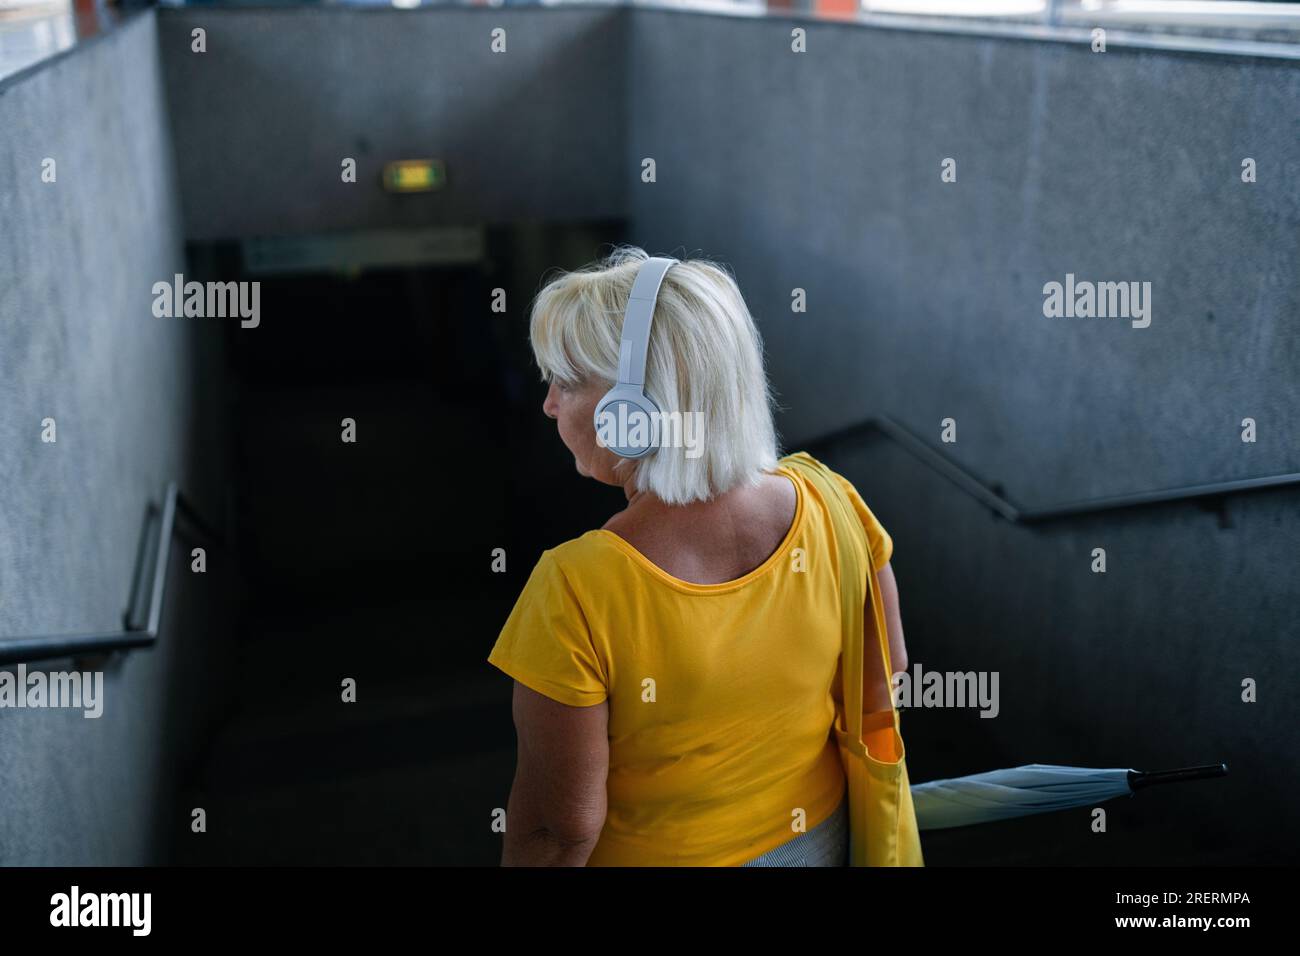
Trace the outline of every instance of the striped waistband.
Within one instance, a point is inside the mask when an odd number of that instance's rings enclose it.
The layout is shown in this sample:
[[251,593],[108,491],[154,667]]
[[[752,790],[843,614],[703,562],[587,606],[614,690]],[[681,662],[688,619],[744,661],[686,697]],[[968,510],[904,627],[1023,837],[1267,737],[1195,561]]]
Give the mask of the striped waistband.
[[742,865],[749,866],[782,867],[793,866],[847,866],[849,851],[848,802],[846,793],[836,810],[826,819],[812,829]]

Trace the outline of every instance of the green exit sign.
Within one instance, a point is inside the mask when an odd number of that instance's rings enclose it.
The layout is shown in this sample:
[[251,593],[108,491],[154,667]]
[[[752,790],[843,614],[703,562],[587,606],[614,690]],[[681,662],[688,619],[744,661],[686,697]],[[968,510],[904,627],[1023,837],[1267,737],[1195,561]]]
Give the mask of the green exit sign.
[[394,192],[425,192],[440,188],[444,185],[446,180],[445,167],[441,160],[431,159],[415,159],[389,162],[384,168],[383,181],[386,190]]

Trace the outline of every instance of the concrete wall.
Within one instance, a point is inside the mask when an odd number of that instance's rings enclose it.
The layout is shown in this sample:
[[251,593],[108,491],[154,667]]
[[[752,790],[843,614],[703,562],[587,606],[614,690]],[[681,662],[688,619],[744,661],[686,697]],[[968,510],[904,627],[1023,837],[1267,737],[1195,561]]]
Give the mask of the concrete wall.
[[[596,8],[566,10],[166,10],[149,17],[0,91],[0,170],[7,178],[1,239],[0,458],[0,634],[103,627],[121,612],[141,508],[166,478],[223,474],[195,465],[206,373],[187,364],[215,327],[153,320],[147,290],[181,263],[180,240],[401,225],[631,216],[635,239],[654,251],[712,255],[733,265],[765,335],[789,444],[882,411],[935,440],[943,417],[958,420],[953,456],[1027,505],[1300,469],[1297,315],[1300,207],[1292,115],[1300,87],[1294,63],[955,36],[808,23],[809,53],[789,53],[791,22]],[[995,519],[893,445],[874,440],[823,455],[856,482],[892,534],[911,657],[928,669],[1000,671],[1001,716],[919,711],[905,716],[913,782],[1030,761],[1152,768],[1227,761],[1232,777],[1112,804],[1108,835],[1091,834],[1085,812],[931,835],[931,862],[1294,862],[1295,708],[1282,675],[1296,671],[1297,525],[1294,490],[1231,498],[1219,514],[1182,504],[1023,529]],[[139,701],[97,722],[51,713],[0,713],[0,775],[8,792],[0,826],[0,862],[139,862],[152,856],[153,779],[171,752],[156,737],[168,714],[165,668],[194,666],[167,640],[110,678],[110,699]],[[1154,319],[1147,330],[1116,320],[1044,319],[1041,287],[1070,273],[1082,279],[1151,281]],[[427,196],[387,197],[374,184],[383,160],[427,154],[446,159],[455,189]],[[58,187],[39,183],[42,156],[60,156]],[[58,417],[60,444],[39,445],[39,420]],[[488,32],[506,26],[510,56],[488,53]],[[339,182],[341,157],[361,160],[356,188]],[[1244,677],[1260,680],[1260,703],[1239,702]],[[809,313],[789,312],[792,288],[807,289]],[[1260,441],[1241,444],[1239,422],[1256,418]],[[1107,549],[1108,574],[1090,573],[1092,548]],[[1240,160],[1255,158],[1260,181],[1240,183]],[[644,156],[657,159],[658,183],[639,182]],[[207,54],[189,52],[194,26],[207,29]],[[940,182],[942,158],[958,160],[958,183]],[[179,159],[175,180],[167,157],[170,126]]]
[[[0,328],[0,637],[112,630],[118,627],[127,598],[146,503],[173,478],[215,519],[221,514],[220,382],[212,377],[221,337],[201,320],[162,320],[151,315],[151,285],[184,268],[169,129],[163,99],[153,12],[0,88]],[[103,716],[93,720],[68,710],[0,710],[0,865],[128,865],[155,862],[166,853],[166,837],[186,809],[174,806],[171,787],[221,673],[210,637],[229,607],[229,597],[213,593],[227,580],[218,554],[210,552],[208,576],[190,575],[187,540],[177,537],[160,643],[106,664]],[[43,444],[41,421],[56,419],[57,442]],[[42,183],[42,160],[55,158],[57,182]],[[28,665],[51,670],[73,669],[64,661]]]
[[[712,255],[733,264],[765,335],[791,445],[877,412],[892,414],[934,440],[942,417],[959,422],[955,458],[1027,505],[1300,469],[1297,368],[1298,162],[1286,116],[1300,92],[1294,63],[1123,49],[1101,54],[1062,44],[808,23],[809,53],[789,53],[791,21],[597,9],[554,11],[164,11],[160,21],[190,238],[405,224],[630,215],[634,239],[657,251]],[[1146,797],[1115,811],[1122,840],[1098,841],[1077,821],[1046,819],[931,838],[938,861],[1121,862],[1279,859],[1286,795],[1300,780],[1295,762],[1278,761],[1295,723],[1280,686],[1254,706],[1239,703],[1240,681],[1295,666],[1294,492],[1231,499],[1221,516],[1189,504],[1023,530],[997,521],[895,447],[877,442],[832,452],[893,530],[914,658],[929,667],[1001,671],[1002,719],[919,712],[909,715],[915,780],[1031,761],[1152,767],[1228,761],[1231,779]],[[1152,326],[1138,330],[1121,320],[1045,320],[1041,287],[1064,277],[1152,282]],[[381,160],[424,153],[446,157],[457,188],[430,197],[387,198],[372,184]],[[356,189],[338,183],[341,155],[371,159]],[[487,53],[487,29],[502,23],[519,58]],[[187,39],[196,24],[210,31],[205,65],[193,68]],[[1238,424],[1246,416],[1259,421],[1260,441],[1243,445]],[[1108,549],[1108,574],[1089,572],[1092,548]],[[809,313],[789,312],[792,288],[807,289]],[[641,159],[657,159],[658,183],[640,183]],[[940,160],[957,159],[958,183],[940,182]],[[1255,158],[1260,181],[1240,183],[1240,161]]]
[[[623,213],[625,181],[616,166],[625,134],[623,57],[626,21],[617,8],[596,6],[583,9],[446,9],[415,11],[384,9],[167,9],[159,12],[160,36],[177,151],[187,239],[211,239],[365,228],[601,218]],[[380,188],[381,169],[388,160],[429,157],[445,160],[449,185],[445,191],[395,196]],[[357,159],[357,183],[343,183],[340,164],[345,157]],[[191,33],[198,27],[207,31],[207,53],[191,53]],[[491,52],[492,30],[505,29],[506,54]]]
[[[629,132],[625,171],[655,156],[659,183],[631,187],[635,238],[654,251],[689,250],[730,261],[762,327],[790,445],[881,412],[898,418],[937,445],[941,418],[958,421],[954,458],[1026,505],[1300,470],[1300,187],[1293,117],[1300,93],[1297,63],[1034,42],[808,23],[808,53],[790,53],[790,22],[633,13],[628,112],[642,118]],[[897,447],[878,440],[826,450],[827,459],[853,478],[892,534],[911,657],[929,669],[1001,671],[1002,717],[919,711],[906,716],[913,782],[1029,761],[1153,769],[1227,761],[1232,777],[1112,805],[1110,840],[1089,833],[1086,815],[937,834],[926,842],[938,862],[1296,862],[1297,710],[1283,675],[1297,671],[1300,530],[1295,489],[1230,499],[1221,518],[1188,504],[1023,529],[1002,523]],[[1151,281],[1154,320],[1143,330],[1117,319],[1045,319],[1042,286],[1070,272],[1080,279]],[[1260,703],[1239,702],[1244,677],[1260,681]],[[791,289],[807,289],[808,314],[791,314]],[[1108,573],[1090,573],[1092,548],[1108,550]],[[1239,441],[1242,418],[1259,422],[1258,443]],[[1258,161],[1258,183],[1239,181],[1243,157]],[[940,162],[957,159],[957,183],[941,183]]]

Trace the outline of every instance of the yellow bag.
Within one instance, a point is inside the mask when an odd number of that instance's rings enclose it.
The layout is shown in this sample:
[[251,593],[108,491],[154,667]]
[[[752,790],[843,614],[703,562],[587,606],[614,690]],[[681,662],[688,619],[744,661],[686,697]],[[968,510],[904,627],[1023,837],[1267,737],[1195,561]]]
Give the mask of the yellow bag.
[[[830,510],[838,543],[844,643],[841,658],[842,689],[838,700],[834,727],[848,783],[850,830],[850,866],[924,866],[919,833],[906,767],[899,714],[893,702],[887,630],[882,599],[878,595],[865,529],[839,483],[826,466],[802,451],[785,459],[811,480]],[[890,709],[863,715],[865,609],[864,594],[868,594]]]

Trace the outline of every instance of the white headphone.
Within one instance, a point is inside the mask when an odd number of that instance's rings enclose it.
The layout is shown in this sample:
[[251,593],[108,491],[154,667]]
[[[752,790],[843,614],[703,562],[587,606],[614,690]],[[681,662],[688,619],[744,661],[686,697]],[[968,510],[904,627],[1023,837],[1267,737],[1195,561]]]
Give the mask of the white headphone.
[[[666,257],[650,257],[640,265],[630,294],[622,326],[617,383],[597,403],[593,418],[599,442],[602,431],[602,417],[608,414],[614,418],[606,420],[615,427],[615,440],[604,445],[621,458],[634,459],[644,456],[659,445],[659,407],[644,391],[649,338],[658,291],[669,268],[680,260]],[[625,430],[638,413],[648,419],[647,442],[619,444],[630,437]]]

